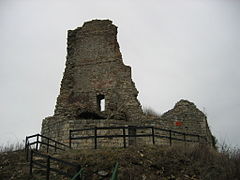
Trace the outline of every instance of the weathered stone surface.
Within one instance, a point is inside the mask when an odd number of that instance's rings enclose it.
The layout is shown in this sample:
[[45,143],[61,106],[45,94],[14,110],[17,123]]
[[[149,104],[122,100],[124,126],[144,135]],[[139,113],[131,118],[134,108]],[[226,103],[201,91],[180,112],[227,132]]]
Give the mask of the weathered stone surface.
[[205,136],[207,137],[209,142],[213,141],[212,140],[212,135],[209,128],[207,121],[207,118],[205,114],[197,108],[195,104],[186,100],[181,100],[175,104],[174,108],[165,113],[161,116],[161,121],[165,124],[166,128],[170,129],[187,133],[196,134],[201,136]]
[[[93,20],[74,30],[68,31],[68,41],[66,66],[61,85],[60,93],[57,99],[54,115],[43,120],[42,127],[42,134],[67,144],[69,136],[69,130],[89,127],[102,126],[129,126],[134,125],[138,126],[147,125],[152,125],[157,127],[175,130],[187,133],[193,133],[206,136],[211,140],[211,133],[208,127],[206,117],[194,104],[188,101],[184,100],[179,101],[172,110],[168,111],[160,117],[149,116],[145,116],[137,99],[138,92],[131,78],[131,68],[123,63],[122,57],[117,40],[117,27],[108,20]],[[122,139],[101,139],[98,143],[103,147],[109,145],[121,147],[123,143]],[[151,137],[142,137],[138,139],[138,143],[151,144]],[[86,147],[93,147],[93,140],[86,140],[81,142]],[[122,133],[117,131],[102,131],[103,134],[117,134]],[[92,132],[88,131],[80,135],[93,135]],[[134,144],[134,138],[129,138],[129,144]],[[148,130],[144,130],[140,133],[152,133]],[[78,147],[78,143],[73,142],[73,147]],[[164,139],[158,142],[164,144]],[[101,103],[105,100],[105,104]],[[131,133],[130,131],[125,133]]]
[[[129,120],[137,119],[142,112],[140,105],[137,99],[138,92],[131,78],[131,68],[123,64],[122,57],[117,40],[117,27],[113,25],[111,21],[107,20],[96,20],[85,23],[83,26],[72,31],[68,31],[68,52],[65,73],[62,81],[60,93],[58,97],[55,111],[55,115],[62,115],[77,119],[81,119],[81,114],[87,112],[91,115],[101,118],[111,118]],[[99,103],[100,99],[105,99],[105,111],[101,112]]]

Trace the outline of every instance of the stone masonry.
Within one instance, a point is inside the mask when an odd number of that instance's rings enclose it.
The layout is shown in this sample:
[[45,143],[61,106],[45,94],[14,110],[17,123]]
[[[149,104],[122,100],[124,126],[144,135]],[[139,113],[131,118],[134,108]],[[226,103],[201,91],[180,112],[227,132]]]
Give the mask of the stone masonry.
[[[69,130],[89,127],[102,126],[130,126],[153,125],[158,127],[165,128],[188,133],[193,133],[205,136],[211,141],[212,136],[208,126],[206,116],[191,102],[184,100],[179,101],[172,110],[168,111],[160,117],[150,116],[146,116],[143,112],[140,104],[137,99],[138,93],[134,83],[131,78],[131,68],[123,63],[122,57],[117,40],[117,27],[109,20],[93,20],[74,30],[68,30],[67,55],[66,67],[61,84],[60,94],[57,99],[54,115],[50,117],[45,118],[42,123],[42,134],[49,137],[64,143],[68,143],[69,134]],[[121,144],[120,140],[108,140],[101,140],[104,145],[113,144]],[[91,146],[91,140],[86,140],[85,145]],[[142,142],[146,143],[150,140],[142,138]],[[91,132],[87,132],[81,135],[91,135]],[[114,133],[112,132],[104,131],[103,134]]]
[[[84,116],[93,116],[93,118],[103,119],[108,118],[130,120],[138,119],[138,117],[142,112],[140,105],[137,99],[138,92],[131,78],[131,68],[123,64],[122,58],[116,36],[117,34],[117,27],[112,24],[112,22],[107,20],[103,21],[97,20],[85,23],[82,27],[68,32],[68,53],[67,57],[66,68],[62,82],[60,93],[58,97],[55,111],[55,115],[66,116],[70,118],[84,118]],[[105,98],[105,111],[101,111],[100,106],[100,102]]]

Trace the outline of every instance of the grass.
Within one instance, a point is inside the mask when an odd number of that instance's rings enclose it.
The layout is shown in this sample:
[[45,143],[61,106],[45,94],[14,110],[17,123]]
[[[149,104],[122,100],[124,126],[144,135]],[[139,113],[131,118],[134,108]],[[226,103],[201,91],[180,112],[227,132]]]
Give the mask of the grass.
[[75,150],[62,154],[61,157],[67,160],[71,159],[75,162],[80,163],[84,167],[86,176],[90,179],[97,177],[98,172],[102,170],[108,172],[109,175],[116,162],[119,162],[119,179],[143,179],[144,176],[147,179],[173,179],[180,180],[184,179],[207,180],[238,180],[240,176],[240,151],[238,150],[223,152],[219,152],[212,148],[201,145],[177,146],[170,147],[164,146],[155,146],[130,147],[125,149],[109,149],[87,150],[79,151]]

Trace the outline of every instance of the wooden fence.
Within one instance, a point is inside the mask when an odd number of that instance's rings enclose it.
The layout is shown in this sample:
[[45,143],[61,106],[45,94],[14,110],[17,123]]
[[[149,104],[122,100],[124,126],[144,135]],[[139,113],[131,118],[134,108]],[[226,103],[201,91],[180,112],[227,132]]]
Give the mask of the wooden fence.
[[[49,155],[44,154],[39,152],[35,150],[31,150],[30,155],[30,161],[29,166],[30,164],[29,174],[32,175],[33,175],[33,167],[36,166],[42,168],[44,168],[46,171],[46,180],[49,180],[50,178],[50,172],[55,172],[63,176],[71,178],[74,177],[74,179],[81,179],[82,175],[82,174],[78,172],[83,172],[81,171],[81,167],[80,165],[68,162],[61,159],[55,158]],[[52,166],[50,165],[55,163],[57,162],[62,164],[65,166],[69,166],[74,169],[76,170],[72,173],[64,171],[63,170],[59,168],[55,168]],[[39,161],[39,159],[40,158],[43,160]]]
[[[94,148],[97,149],[98,147],[98,139],[107,138],[122,138],[123,146],[125,149],[127,146],[127,139],[129,142],[130,138],[146,137],[150,137],[152,142],[152,144],[156,144],[156,140],[157,138],[164,139],[168,139],[168,140],[170,147],[173,143],[173,141],[190,142],[207,143],[207,137],[203,136],[181,132],[170,130],[159,128],[152,126],[120,126],[116,127],[101,127],[87,128],[71,130],[69,132],[69,146],[71,149],[72,145],[72,141],[74,140],[93,139],[94,141]],[[117,134],[107,134],[103,135],[103,133],[97,134],[103,130],[121,130],[121,133]],[[148,132],[138,134],[136,131],[140,129],[144,130],[148,130]],[[90,135],[83,135],[81,134],[92,134]],[[130,132],[136,132],[135,134]],[[81,146],[81,142],[77,142],[80,143],[80,147]],[[78,134],[80,133],[81,135]]]
[[69,146],[52,139],[47,137],[40,134],[34,134],[36,135],[26,136],[25,145],[26,157],[27,161],[29,156],[30,150],[31,149],[36,149],[34,150],[38,151],[40,147],[40,145],[44,145],[46,147],[41,149],[44,149],[48,154],[49,150],[53,150],[55,153],[57,150],[64,151],[70,148]]

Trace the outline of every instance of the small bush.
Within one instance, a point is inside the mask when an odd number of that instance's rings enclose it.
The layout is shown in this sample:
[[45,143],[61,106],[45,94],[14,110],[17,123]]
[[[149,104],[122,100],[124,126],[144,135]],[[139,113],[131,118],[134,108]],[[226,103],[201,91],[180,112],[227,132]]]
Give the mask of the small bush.
[[148,107],[144,107],[143,109],[143,113],[148,116],[159,117],[161,117],[161,114],[157,112],[155,112],[152,108]]
[[0,145],[0,152],[10,152],[24,149],[25,145],[24,140],[23,141],[14,143],[9,143],[9,142],[6,144]]

